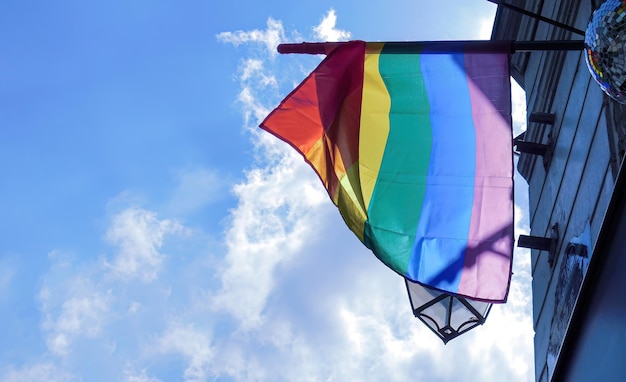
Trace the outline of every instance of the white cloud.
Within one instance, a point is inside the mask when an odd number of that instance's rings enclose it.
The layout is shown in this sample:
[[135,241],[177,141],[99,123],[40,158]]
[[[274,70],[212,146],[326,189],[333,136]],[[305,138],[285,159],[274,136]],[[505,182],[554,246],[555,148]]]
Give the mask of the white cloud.
[[[255,380],[250,376],[263,376],[272,380],[374,380],[405,381],[409,375],[416,380],[443,381],[464,380],[471,374],[478,380],[527,380],[532,379],[532,333],[532,326],[525,310],[529,308],[528,279],[521,279],[517,270],[509,304],[494,307],[486,324],[445,345],[420,322],[412,316],[402,279],[376,262],[372,255],[353,242],[336,251],[328,250],[341,244],[336,240],[351,241],[347,232],[332,236],[332,231],[341,231],[340,221],[321,215],[315,222],[322,237],[329,236],[330,243],[309,236],[304,247],[299,253],[299,263],[310,264],[306,259],[328,257],[323,268],[290,267],[277,274],[271,303],[266,304],[265,317],[254,330],[243,333],[231,333],[224,342],[215,344],[220,354],[215,360],[214,371],[241,380]],[[351,252],[361,255],[346,264]],[[298,272],[297,276],[289,276],[289,272]],[[297,271],[308,270],[308,274]]]
[[[222,286],[218,291],[209,293],[212,309],[232,315],[246,331],[262,325],[264,309],[275,285],[277,270],[302,251],[302,246],[312,232],[318,205],[330,202],[310,167],[285,144],[269,134],[260,131],[257,126],[277,102],[277,98],[269,96],[282,85],[291,86],[291,79],[276,67],[271,55],[252,52],[253,57],[242,60],[237,74],[241,89],[238,97],[246,127],[251,132],[260,160],[265,166],[251,169],[247,172],[245,182],[235,186],[234,191],[239,201],[237,206],[231,213],[230,227],[226,234],[227,253],[223,266],[218,270]],[[317,28],[322,33],[344,33],[334,29],[336,17],[332,9]],[[232,42],[233,35],[240,36],[238,43],[252,41],[248,36],[259,36],[258,31],[243,32],[239,31],[234,34],[222,33],[218,38]],[[270,19],[268,25],[283,25]]]
[[[345,353],[342,362],[319,358],[318,362],[331,362],[338,381],[347,378],[380,380],[403,381],[409,376],[416,380],[442,381],[457,380],[467,380],[468,375],[474,376],[476,380],[528,380],[532,375],[532,365],[525,362],[533,352],[528,350],[532,340],[532,327],[527,317],[519,310],[520,304],[517,300],[507,305],[494,306],[485,326],[477,328],[444,345],[420,322],[409,313],[407,297],[402,294],[385,293],[368,290],[367,298],[362,294],[350,302],[339,307],[347,344],[343,344]],[[521,304],[527,303],[525,298]]]
[[271,69],[267,68],[267,57],[261,56],[262,57],[242,60],[239,65],[238,72],[238,78],[241,89],[238,95],[237,100],[240,105],[243,112],[244,120],[244,127],[248,129],[252,132],[256,132],[258,124],[264,119],[271,109],[267,99],[259,99],[256,95],[262,92],[266,92],[278,89],[278,82],[276,76],[272,74]]
[[238,100],[242,105],[244,111],[244,115],[245,125],[249,128],[256,128],[257,124],[269,113],[270,109],[266,106],[253,95],[253,90],[249,87],[243,87],[238,96]]
[[[515,173],[514,183],[515,207],[514,213],[515,219],[514,225],[515,227],[515,237],[518,238],[520,234],[524,234],[528,235],[530,231],[528,196],[528,185],[525,179],[521,176],[517,170],[517,161],[518,157],[514,155]],[[526,130],[526,106],[525,93],[521,87],[514,81],[512,81],[513,135],[516,136]],[[530,270],[530,249],[515,247],[515,260],[519,270]],[[524,281],[528,286],[528,290],[530,294],[530,279]],[[531,314],[529,309],[529,315]]]
[[37,382],[41,381],[52,382],[68,382],[76,380],[71,374],[59,369],[57,366],[51,363],[39,363],[21,368],[20,370],[13,367],[8,367],[6,371],[2,375],[1,381],[5,382]]
[[270,55],[275,56],[277,53],[276,48],[278,44],[285,40],[285,36],[282,22],[269,18],[267,19],[267,30],[259,30],[257,29],[249,31],[222,32],[217,35],[217,39],[222,42],[233,44],[235,47],[245,43],[254,42],[259,42],[265,45]]
[[514,135],[517,135],[526,130],[526,104],[525,93],[523,89],[518,85],[516,81],[512,80],[512,95],[512,114]]
[[[265,73],[263,61],[258,59],[248,59],[243,61],[239,68],[240,74],[240,80],[245,81],[252,79],[259,82],[258,83],[261,87],[270,86],[276,87],[278,83],[276,77],[272,75],[268,75]],[[259,78],[254,78],[256,74]]]
[[[99,335],[102,318],[101,320],[101,315],[107,312],[109,303],[109,295],[102,295],[98,293],[93,293],[95,294],[76,297],[72,297],[63,304],[62,311],[56,322],[56,329],[62,332],[75,333],[82,332],[90,336]],[[76,287],[82,287],[81,284]]]
[[180,325],[173,325],[157,340],[155,346],[157,350],[162,353],[172,353],[181,355],[187,361],[187,366],[184,371],[184,380],[189,382],[202,381],[206,381],[210,373],[210,368],[213,356],[213,350],[210,344],[210,340],[207,336],[205,330],[197,330],[193,326],[189,325],[184,326]]
[[244,119],[244,127],[254,132],[261,121],[270,112],[270,107],[265,100],[258,99],[255,95],[262,91],[267,91],[268,88],[277,88],[278,84],[276,77],[266,67],[266,58],[251,58],[240,61],[238,71],[238,78],[241,89],[238,95],[237,100],[240,105]]
[[52,289],[48,286],[44,286],[39,293],[39,298],[44,319],[42,325],[43,330],[47,332],[46,343],[51,353],[60,356],[67,356],[70,352],[70,347],[73,340],[79,337],[95,338],[101,333],[102,329],[110,315],[110,308],[113,298],[111,291],[102,292],[89,280],[79,276]]
[[[48,257],[53,261],[52,268],[46,277],[38,296],[42,318],[41,328],[44,333],[47,347],[51,354],[65,358],[73,354],[74,345],[78,340],[89,339],[101,339],[100,344],[107,352],[116,353],[116,341],[106,341],[102,334],[112,335],[105,331],[111,323],[127,317],[136,317],[144,313],[144,303],[133,293],[140,293],[141,289],[136,285],[130,290],[125,290],[125,282],[134,279],[142,281],[155,281],[165,256],[161,251],[166,235],[183,233],[186,229],[175,220],[159,220],[154,212],[134,207],[124,210],[113,217],[106,235],[106,240],[118,249],[111,263],[94,261],[79,262],[76,257],[61,251],[52,251]],[[154,303],[147,308],[154,311]],[[153,288],[153,293],[158,294],[158,290]]]
[[351,37],[351,33],[347,31],[336,28],[337,17],[334,9],[330,9],[319,24],[313,28],[314,33],[316,38],[322,41],[332,41],[330,42],[347,40]]
[[160,252],[164,239],[166,235],[184,232],[184,228],[178,221],[166,219],[160,221],[154,212],[138,208],[129,208],[114,216],[112,224],[106,235],[107,240],[118,247],[118,251],[112,262],[105,265],[114,273],[124,279],[139,278],[147,283],[156,279],[165,255]]
[[137,371],[127,365],[127,369],[124,372],[124,377],[123,382],[161,382],[161,380],[157,378],[153,377],[147,375],[147,370],[143,369],[139,371]]
[[213,306],[219,310],[227,311],[241,321],[243,327],[247,328],[259,325],[266,300],[272,289],[275,268],[301,251],[304,242],[313,228],[315,213],[315,207],[320,205],[326,196],[314,182],[316,181],[311,169],[305,166],[301,158],[291,154],[285,156],[271,167],[255,169],[248,172],[246,182],[235,186],[235,193],[239,199],[239,206],[231,213],[231,227],[227,233],[226,242],[229,250],[225,260],[226,266],[221,272],[222,289],[212,297]]
[[142,304],[138,302],[135,301],[131,303],[128,309],[128,313],[133,314],[137,313],[141,308],[142,306]]

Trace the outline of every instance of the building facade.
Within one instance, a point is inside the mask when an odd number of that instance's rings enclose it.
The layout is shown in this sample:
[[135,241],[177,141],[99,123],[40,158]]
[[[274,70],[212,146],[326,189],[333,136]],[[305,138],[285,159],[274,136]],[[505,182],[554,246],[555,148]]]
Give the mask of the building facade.
[[[529,217],[532,236],[553,239],[551,249],[531,249],[533,285],[533,314],[536,381],[567,380],[613,380],[617,376],[626,377],[626,312],[618,304],[626,300],[626,264],[619,263],[626,255],[626,246],[618,245],[626,236],[625,210],[622,199],[626,198],[626,190],[621,169],[626,145],[626,108],[604,95],[589,73],[582,51],[538,51],[514,53],[511,58],[511,73],[526,92],[528,120],[526,133],[518,140],[543,144],[540,152],[521,152],[517,168],[529,184]],[[493,40],[541,41],[546,40],[583,40],[582,36],[499,5],[492,35]],[[601,4],[602,0],[506,0],[511,4],[584,31],[594,10]],[[592,379],[587,379],[584,370],[595,370]],[[611,291],[618,293],[610,301],[604,297]],[[598,367],[608,379],[598,378]],[[602,333],[608,321],[611,333]],[[615,276],[613,283],[599,283]]]

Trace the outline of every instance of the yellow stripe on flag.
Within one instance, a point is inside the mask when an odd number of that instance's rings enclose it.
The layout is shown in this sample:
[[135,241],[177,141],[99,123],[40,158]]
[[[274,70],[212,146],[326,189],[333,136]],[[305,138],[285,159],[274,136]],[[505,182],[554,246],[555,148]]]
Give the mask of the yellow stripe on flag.
[[366,208],[368,208],[378,176],[389,132],[389,114],[391,107],[391,101],[387,90],[379,71],[379,59],[384,43],[367,43],[364,66],[364,74],[359,143],[359,166],[362,192]]

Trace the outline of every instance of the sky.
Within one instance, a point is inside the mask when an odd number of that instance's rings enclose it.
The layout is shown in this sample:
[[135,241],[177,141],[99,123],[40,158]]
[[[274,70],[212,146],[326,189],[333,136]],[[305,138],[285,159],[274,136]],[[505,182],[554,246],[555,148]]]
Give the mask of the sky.
[[[256,126],[321,60],[317,56],[277,55],[276,46],[279,42],[362,40],[377,41],[489,39],[496,6],[484,0],[465,0],[368,2],[344,0],[306,2],[268,1],[43,1],[5,0],[0,3],[0,228],[0,381],[407,381],[527,381],[533,379],[530,254],[516,249],[509,302],[494,306],[485,324],[445,345],[412,315],[403,280],[377,260],[347,228],[311,168],[288,146]],[[516,179],[516,235],[527,231],[525,182]],[[514,93],[514,130],[524,130],[524,96],[518,88]]]

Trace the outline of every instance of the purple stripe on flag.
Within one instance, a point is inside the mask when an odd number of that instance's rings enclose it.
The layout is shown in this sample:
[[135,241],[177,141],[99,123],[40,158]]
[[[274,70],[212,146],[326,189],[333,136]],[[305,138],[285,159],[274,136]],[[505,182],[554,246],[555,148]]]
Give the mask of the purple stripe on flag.
[[512,147],[510,85],[507,54],[487,54],[467,53],[465,57],[465,66],[470,94],[476,139],[476,165],[474,198],[466,253],[458,293],[464,295],[479,296],[497,301],[506,301],[510,279],[513,240]]

